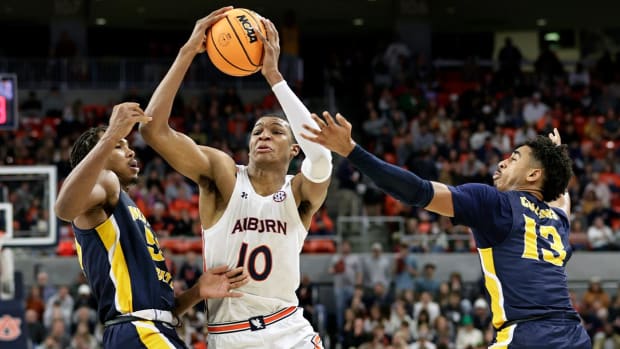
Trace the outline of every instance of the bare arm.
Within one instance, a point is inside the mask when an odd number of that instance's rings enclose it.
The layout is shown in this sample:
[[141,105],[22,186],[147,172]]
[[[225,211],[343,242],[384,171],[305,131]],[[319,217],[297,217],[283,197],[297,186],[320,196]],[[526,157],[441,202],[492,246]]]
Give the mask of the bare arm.
[[[172,129],[168,124],[174,98],[178,91],[184,77],[196,54],[204,51],[205,34],[209,27],[221,18],[225,16],[225,12],[233,8],[229,6],[215,11],[196,22],[194,29],[189,39],[179,52],[171,67],[155,91],[145,111],[147,115],[152,116],[152,122],[140,125],[140,131],[147,143],[157,151],[175,170],[198,183],[201,175],[213,179],[213,169],[219,163],[229,158],[226,154],[216,149],[205,147],[200,147],[189,137]],[[228,166],[233,166],[234,162],[230,159]]]
[[190,308],[202,300],[208,299],[230,297],[241,297],[242,293],[232,292],[231,290],[242,286],[249,283],[248,274],[243,272],[243,267],[239,267],[234,269],[228,270],[228,266],[219,266],[207,270],[201,276],[196,284],[191,288],[175,298],[175,306],[173,313],[178,316],[182,315]]
[[109,198],[114,198],[120,189],[120,184],[115,174],[105,168],[107,159],[120,142],[132,129],[136,122],[147,122],[151,119],[146,116],[137,103],[123,103],[114,106],[110,120],[110,125],[99,141],[83,160],[74,168],[65,180],[59,192],[55,205],[55,213],[61,220],[71,221],[88,210],[94,207],[105,204]]
[[326,197],[332,171],[331,154],[329,150],[319,145],[302,138],[303,124],[311,124],[315,129],[319,129],[319,125],[314,122],[308,109],[289,87],[279,71],[277,64],[279,59],[280,50],[278,33],[273,23],[266,19],[262,19],[266,32],[264,36],[259,30],[257,33],[264,46],[264,57],[261,72],[271,87],[283,110],[300,147],[306,156],[302,164],[301,173],[296,176],[293,184],[300,187],[301,200],[309,202],[311,206],[310,210],[304,219],[309,227],[311,216],[320,208]]

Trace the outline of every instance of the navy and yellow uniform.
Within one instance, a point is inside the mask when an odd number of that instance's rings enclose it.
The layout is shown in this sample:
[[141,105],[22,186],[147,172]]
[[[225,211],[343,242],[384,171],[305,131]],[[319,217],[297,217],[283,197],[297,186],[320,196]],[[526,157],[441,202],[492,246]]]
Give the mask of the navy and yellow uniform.
[[489,294],[492,313],[492,323],[497,331],[493,348],[591,348],[590,340],[570,302],[565,266],[572,253],[569,242],[569,219],[563,211],[549,206],[529,193],[516,191],[502,192],[491,186],[478,184],[467,184],[451,188],[454,210],[453,222],[471,227],[478,249],[486,288]]
[[[99,320],[103,323],[115,319],[120,315],[147,309],[171,311],[174,305],[174,298],[171,275],[167,270],[163,254],[160,249],[156,238],[143,214],[125,192],[121,191],[117,205],[108,219],[93,229],[82,230],[74,226],[79,263],[87,278],[98,304]],[[103,338],[105,348],[186,348],[178,336],[174,328],[164,323],[148,321],[132,321],[106,327]]]

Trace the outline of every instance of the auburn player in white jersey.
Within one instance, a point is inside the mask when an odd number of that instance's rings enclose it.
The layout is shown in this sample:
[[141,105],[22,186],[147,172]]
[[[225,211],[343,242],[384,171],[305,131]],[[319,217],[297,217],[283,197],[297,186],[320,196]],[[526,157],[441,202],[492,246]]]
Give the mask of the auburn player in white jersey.
[[[140,127],[144,139],[178,171],[199,185],[200,218],[203,228],[205,268],[221,262],[230,266],[244,266],[250,275],[250,282],[237,290],[244,295],[233,302],[207,302],[208,340],[209,348],[323,348],[320,339],[303,315],[295,294],[300,279],[299,254],[313,214],[319,209],[326,196],[332,170],[331,153],[321,146],[298,138],[301,143],[296,144],[294,135],[300,134],[304,123],[312,123],[311,114],[289,87],[278,70],[279,46],[278,34],[273,24],[265,18],[266,35],[259,34],[265,48],[262,73],[272,88],[289,121],[273,116],[262,116],[253,127],[249,144],[249,161],[247,166],[238,166],[228,154],[218,149],[198,145],[189,137],[170,128],[168,122],[174,97],[194,57],[204,51],[205,30],[232,7],[225,7],[198,21],[190,38],[180,50],[170,69],[155,91],[145,112],[153,121]],[[300,148],[306,153],[300,173],[293,176],[287,175],[290,161],[300,152]]]

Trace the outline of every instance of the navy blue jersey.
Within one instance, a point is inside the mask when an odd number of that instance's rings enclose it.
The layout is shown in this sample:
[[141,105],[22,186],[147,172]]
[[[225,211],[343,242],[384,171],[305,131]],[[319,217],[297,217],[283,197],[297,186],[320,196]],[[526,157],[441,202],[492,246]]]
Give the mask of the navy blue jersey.
[[507,321],[530,318],[553,312],[577,315],[570,303],[565,266],[572,253],[569,242],[569,220],[563,211],[549,206],[529,193],[516,191],[502,192],[491,186],[479,184],[467,184],[451,188],[454,210],[453,222],[471,227],[477,246],[484,275],[485,285],[490,297],[494,328],[499,328]]
[[94,229],[83,230],[74,226],[79,263],[86,276],[98,304],[99,321],[104,322],[122,314],[144,309],[172,310],[174,302],[171,274],[167,270],[164,258],[156,238],[143,214],[125,192],[121,191],[118,203],[109,218]]

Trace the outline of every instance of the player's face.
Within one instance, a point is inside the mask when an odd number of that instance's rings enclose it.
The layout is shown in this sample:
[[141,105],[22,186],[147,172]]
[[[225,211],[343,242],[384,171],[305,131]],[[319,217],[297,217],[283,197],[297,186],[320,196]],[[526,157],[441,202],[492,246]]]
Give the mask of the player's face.
[[262,117],[256,123],[252,131],[249,145],[250,151],[249,156],[251,161],[279,161],[287,163],[291,160],[292,155],[296,155],[296,146],[292,141],[292,135],[289,127],[286,121],[276,117]]
[[117,174],[122,185],[124,186],[135,183],[138,178],[139,169],[137,160],[135,158],[135,152],[130,148],[126,139],[122,139],[117,144],[114,150],[107,160],[108,164],[107,168]]
[[528,184],[528,178],[534,169],[532,165],[533,161],[531,153],[531,149],[527,146],[522,146],[513,151],[513,153],[509,157],[500,162],[496,171],[493,176],[494,185],[501,191],[507,191],[522,188]]

